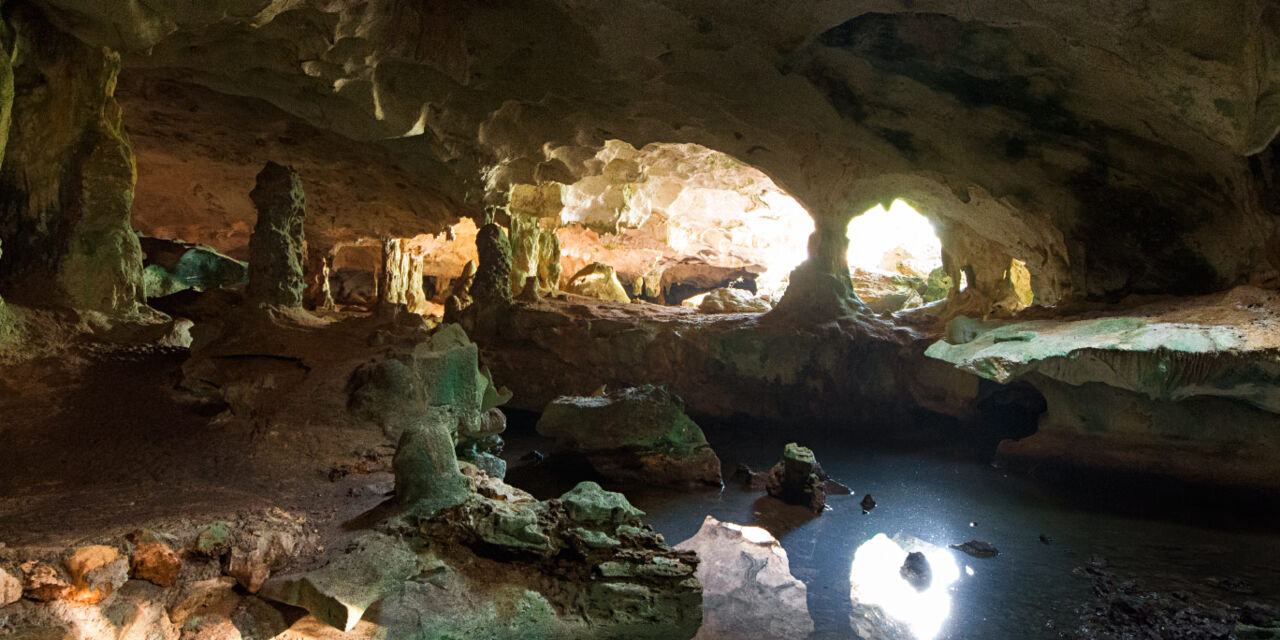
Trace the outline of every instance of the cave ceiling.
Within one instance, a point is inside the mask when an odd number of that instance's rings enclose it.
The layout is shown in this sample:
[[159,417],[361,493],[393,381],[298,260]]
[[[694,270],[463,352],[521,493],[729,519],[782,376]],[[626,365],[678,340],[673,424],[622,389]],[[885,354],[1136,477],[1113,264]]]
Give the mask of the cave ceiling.
[[1265,243],[1277,233],[1279,208],[1266,196],[1275,180],[1272,143],[1280,124],[1280,6],[1261,0],[934,1],[528,0],[494,2],[382,0],[37,0],[52,22],[87,42],[123,52],[125,80],[178,81],[226,94],[265,101],[318,129],[378,145],[467,215],[504,200],[509,185],[581,177],[605,141],[698,143],[757,166],[804,205],[822,228],[841,232],[852,215],[902,196],[933,217],[945,244],[983,280],[998,279],[1012,257],[1026,261],[1040,300],[1051,301],[1071,291],[1096,296],[1157,292],[1190,293],[1223,288],[1275,268],[1264,259]]

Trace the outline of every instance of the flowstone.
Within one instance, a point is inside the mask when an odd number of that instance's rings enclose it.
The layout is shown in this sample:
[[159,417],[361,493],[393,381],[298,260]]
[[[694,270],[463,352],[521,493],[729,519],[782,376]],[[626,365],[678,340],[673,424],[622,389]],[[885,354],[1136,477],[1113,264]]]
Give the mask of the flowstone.
[[652,385],[612,390],[602,396],[562,396],[548,405],[536,427],[540,434],[557,440],[569,450],[583,454],[595,469],[604,476],[618,480],[673,485],[721,485],[720,461],[710,447],[701,429],[684,412],[683,402],[664,388]]
[[403,430],[393,462],[395,481],[396,500],[404,510],[421,515],[430,515],[442,509],[456,505],[466,500],[468,490],[466,481],[459,470],[453,442],[447,424],[427,420]]

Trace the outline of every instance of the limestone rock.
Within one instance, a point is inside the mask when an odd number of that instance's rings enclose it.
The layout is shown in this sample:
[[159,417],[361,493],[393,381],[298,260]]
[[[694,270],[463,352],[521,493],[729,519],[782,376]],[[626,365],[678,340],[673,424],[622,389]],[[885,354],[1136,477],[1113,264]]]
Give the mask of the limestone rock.
[[600,396],[566,396],[558,398],[547,406],[537,425],[538,433],[554,438],[571,450],[584,454],[600,474],[617,480],[673,485],[702,484],[716,486],[721,484],[720,463],[701,430],[684,412],[682,401],[661,387],[646,385],[641,387],[613,389]]
[[479,259],[474,282],[471,287],[470,293],[476,304],[486,307],[503,309],[511,303],[512,297],[510,280],[511,266],[511,248],[506,232],[496,224],[490,223],[481,228],[477,236],[477,247]]
[[622,302],[630,302],[631,299],[621,284],[613,267],[597,262],[586,266],[572,276],[564,288],[566,292],[586,297],[609,301]]
[[269,529],[258,531],[247,531],[241,532],[226,561],[225,572],[236,579],[239,584],[250,593],[257,593],[273,572],[287,564],[297,553],[302,541],[295,532],[282,530]]
[[[604,491],[597,484],[584,481],[558,499],[540,502],[520,493],[495,487],[500,481],[469,474],[479,490],[457,508],[444,511],[423,525],[424,532],[432,541],[455,540],[480,556],[501,560],[502,564],[486,564],[485,584],[499,585],[503,566],[510,570],[509,583],[495,590],[488,585],[481,602],[506,601],[508,592],[518,600],[506,606],[526,607],[536,605],[519,596],[520,591],[540,584],[536,618],[509,632],[487,612],[467,613],[473,606],[459,602],[449,607],[451,621],[442,619],[434,629],[470,628],[487,637],[602,637],[663,639],[693,637],[701,619],[701,587],[696,575],[697,555],[665,546],[660,535],[640,523],[641,514],[621,494]],[[435,573],[442,587],[414,597],[411,590],[383,602],[383,616],[400,605],[413,608],[412,625],[424,624],[422,610],[440,611],[442,598],[468,599],[466,582],[455,574],[467,571],[468,564],[451,564],[451,568]]]
[[703,313],[717,314],[726,313],[764,313],[773,309],[772,305],[766,300],[741,289],[728,287],[713,290],[706,295],[698,305],[698,310]]
[[900,576],[918,591],[926,591],[932,583],[932,571],[924,552],[914,551],[908,554],[900,570]]
[[21,565],[21,570],[23,574],[23,594],[30,599],[43,602],[62,599],[72,590],[69,582],[55,567],[34,561],[29,561]]
[[101,601],[128,580],[128,561],[116,548],[103,545],[91,545],[76,549],[63,563],[71,580],[71,591],[67,594],[67,599],[86,604],[93,604]]
[[227,615],[233,608],[238,597],[234,590],[236,583],[234,578],[222,576],[221,577],[184,584],[179,595],[170,609],[170,617],[174,624],[184,627],[188,618],[215,610]]
[[459,470],[453,442],[446,428],[439,423],[425,422],[403,430],[393,461],[396,500],[404,508],[423,515],[430,515],[441,509],[457,505],[466,499],[469,486]]
[[251,300],[271,305],[295,308],[301,308],[304,288],[304,236],[305,198],[301,178],[293,168],[268,162],[258,175],[256,185],[250,195],[258,212],[258,219],[250,240],[250,257],[248,273],[248,293]]
[[23,595],[23,581],[4,567],[0,567],[0,608],[18,601]]
[[580,483],[559,498],[571,520],[582,523],[620,525],[638,523],[644,512],[632,506],[623,494],[604,490],[595,482],[585,481]]
[[283,576],[272,579],[262,590],[263,597],[306,609],[320,621],[347,632],[352,631],[367,609],[390,593],[401,588],[406,580],[416,572],[418,558],[399,540],[386,535],[374,533],[366,535],[353,542],[351,548],[321,568],[299,576]]
[[[210,246],[160,238],[139,237],[144,256],[144,265],[148,272],[160,279],[172,280],[177,286],[206,290],[221,287],[235,287],[246,283],[248,275],[247,263],[226,256]],[[159,297],[148,291],[148,297]]]
[[211,524],[201,529],[193,543],[192,549],[197,553],[211,557],[220,557],[231,551],[232,535],[230,524],[222,520]]
[[173,586],[181,568],[181,558],[169,545],[162,541],[155,539],[143,539],[137,542],[130,560],[131,574],[133,578],[148,581],[163,587]]
[[791,574],[787,554],[778,541],[764,529],[722,522],[708,515],[696,536],[676,545],[676,549],[697,552],[699,560],[697,576],[703,587],[703,624],[695,638],[699,640],[771,640],[779,638],[805,638],[814,631],[814,624],[808,610],[806,585]]
[[826,497],[825,475],[811,450],[790,442],[784,449],[783,458],[771,469],[766,488],[769,494],[788,503],[807,507],[812,511],[819,514],[824,510]]

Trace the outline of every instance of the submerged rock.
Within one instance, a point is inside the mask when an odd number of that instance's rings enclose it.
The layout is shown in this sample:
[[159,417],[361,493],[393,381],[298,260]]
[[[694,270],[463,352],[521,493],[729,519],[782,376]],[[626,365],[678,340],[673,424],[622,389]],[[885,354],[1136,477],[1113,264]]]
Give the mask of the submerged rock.
[[807,607],[807,587],[791,574],[787,554],[775,538],[764,529],[722,522],[708,515],[696,536],[677,545],[675,549],[697,552],[699,560],[697,575],[703,586],[703,623],[696,637],[700,640],[762,640],[805,638],[814,631],[814,624]]
[[971,540],[962,544],[956,545],[949,545],[950,548],[958,550],[966,554],[976,558],[992,558],[999,555],[999,550],[987,542],[975,540]]
[[784,449],[783,458],[771,469],[766,488],[770,495],[787,503],[806,507],[819,515],[825,507],[826,494],[825,485],[826,476],[811,450],[794,443],[788,443]]
[[868,513],[878,505],[871,494],[866,494],[860,502],[860,506],[864,514]]
[[899,572],[902,578],[918,591],[926,591],[932,583],[932,570],[924,553],[917,551],[909,552]]
[[548,406],[537,424],[538,434],[557,439],[564,447],[582,454],[601,475],[615,480],[670,485],[721,485],[720,461],[710,447],[701,429],[684,413],[682,401],[661,387],[647,385],[639,387],[610,390],[599,396],[562,396]]

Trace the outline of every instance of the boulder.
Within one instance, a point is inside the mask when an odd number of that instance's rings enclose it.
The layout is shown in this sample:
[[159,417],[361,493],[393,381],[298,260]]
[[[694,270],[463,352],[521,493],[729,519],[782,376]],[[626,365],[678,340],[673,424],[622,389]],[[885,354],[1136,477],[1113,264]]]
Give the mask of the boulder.
[[721,486],[720,461],[710,447],[701,429],[685,414],[682,401],[661,387],[647,385],[639,387],[615,389],[598,396],[564,396],[556,399],[546,408],[536,427],[539,434],[556,439],[568,449],[583,454],[600,474],[614,480],[679,486],[698,485]]
[[78,548],[63,562],[71,581],[71,588],[65,598],[83,604],[94,604],[100,602],[128,580],[128,561],[116,548],[103,545],[91,545]]
[[71,585],[62,573],[52,566],[34,561],[29,561],[22,564],[23,581],[22,585],[23,593],[26,597],[36,601],[43,602],[63,599],[71,589]]
[[169,545],[162,541],[151,537],[139,538],[130,560],[130,570],[133,578],[148,581],[163,587],[173,586],[181,568],[181,560],[179,556]]
[[565,291],[569,293],[600,300],[620,302],[630,302],[630,298],[618,279],[614,268],[602,263],[596,262],[587,265],[572,276],[565,287]]
[[741,313],[764,313],[769,311],[773,308],[769,301],[750,292],[739,288],[726,287],[713,290],[705,295],[697,306],[698,310],[703,313],[714,314]]
[[815,628],[807,606],[807,587],[791,574],[787,553],[766,529],[721,522],[708,515],[696,536],[676,545],[676,549],[696,552],[699,559],[697,576],[703,586],[703,623],[695,639],[700,640],[771,640],[779,638],[806,638]]
[[425,421],[403,431],[393,460],[396,500],[406,510],[423,515],[430,515],[442,509],[459,504],[466,500],[469,490],[469,485],[459,469],[452,439],[446,426],[437,421]]
[[273,572],[281,568],[297,555],[301,547],[302,538],[297,531],[273,529],[242,532],[236,544],[231,550],[224,569],[227,574],[235,578],[240,585],[250,593],[257,593]]
[[595,482],[583,481],[559,498],[570,519],[575,522],[597,525],[621,525],[638,523],[644,512],[632,506],[623,494],[604,490]]
[[262,597],[306,609],[317,619],[347,633],[354,628],[369,607],[390,593],[401,588],[404,582],[416,572],[417,558],[401,540],[384,534],[370,533],[356,540],[347,551],[321,568],[296,576],[280,576],[269,581],[261,591]]
[[4,567],[0,567],[0,608],[18,601],[23,596],[23,584],[21,579]]

